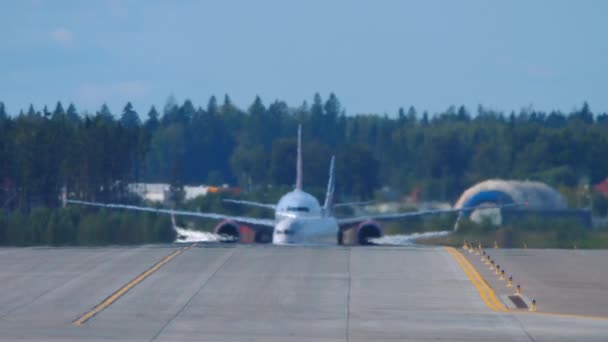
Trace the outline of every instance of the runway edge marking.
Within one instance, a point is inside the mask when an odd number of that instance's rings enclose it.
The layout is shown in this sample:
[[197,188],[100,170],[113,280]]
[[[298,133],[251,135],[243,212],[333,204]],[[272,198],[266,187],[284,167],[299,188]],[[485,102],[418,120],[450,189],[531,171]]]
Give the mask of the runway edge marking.
[[482,300],[492,311],[499,312],[510,312],[497,297],[495,293],[492,289],[465,257],[462,254],[452,247],[444,247],[448,252],[456,261],[462,269],[476,289],[477,289]]
[[80,326],[85,323],[97,314],[102,311],[113,303],[135,286],[169,262],[178,255],[187,250],[195,246],[197,244],[194,244],[181,248],[173,252],[158,262],[150,268],[135,278],[115,292],[91,310],[87,312],[71,323],[76,326]]
[[560,313],[541,311],[529,312],[531,311],[513,310],[506,308],[502,302],[497,297],[495,293],[487,283],[476,270],[472,264],[467,260],[465,256],[453,247],[444,247],[454,258],[479,292],[482,299],[487,306],[494,311],[507,312],[518,315],[531,315],[548,316],[570,318],[600,320],[608,320],[608,316],[588,315]]

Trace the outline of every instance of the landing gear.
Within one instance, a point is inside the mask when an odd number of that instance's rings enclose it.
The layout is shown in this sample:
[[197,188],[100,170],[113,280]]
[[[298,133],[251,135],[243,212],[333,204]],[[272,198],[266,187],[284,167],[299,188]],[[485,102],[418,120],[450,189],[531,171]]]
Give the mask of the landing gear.
[[272,233],[268,231],[261,231],[257,233],[255,237],[255,242],[258,243],[262,243],[264,244],[273,242],[272,241]]

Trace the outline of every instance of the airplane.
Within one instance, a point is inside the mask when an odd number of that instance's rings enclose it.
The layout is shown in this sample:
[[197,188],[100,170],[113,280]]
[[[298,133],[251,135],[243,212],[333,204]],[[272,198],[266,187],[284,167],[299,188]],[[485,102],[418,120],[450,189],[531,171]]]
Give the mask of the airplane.
[[[295,189],[282,196],[276,205],[242,200],[224,200],[229,202],[274,210],[275,214],[273,219],[234,216],[215,213],[188,211],[117,204],[108,204],[69,199],[64,199],[67,203],[83,205],[158,213],[171,215],[173,224],[175,226],[174,216],[180,216],[219,220],[213,231],[227,240],[237,242],[241,240],[241,227],[246,226],[253,230],[255,235],[255,242],[281,245],[290,244],[336,244],[368,245],[373,244],[372,239],[383,237],[383,232],[381,222],[401,219],[411,217],[456,212],[461,213],[474,210],[476,208],[443,209],[370,215],[342,218],[338,218],[333,215],[333,208],[339,206],[360,205],[368,202],[334,203],[335,180],[334,175],[335,156],[331,158],[328,184],[323,207],[316,198],[302,189],[302,142],[300,125],[298,131],[296,177]],[[495,206],[501,208],[518,204]]]

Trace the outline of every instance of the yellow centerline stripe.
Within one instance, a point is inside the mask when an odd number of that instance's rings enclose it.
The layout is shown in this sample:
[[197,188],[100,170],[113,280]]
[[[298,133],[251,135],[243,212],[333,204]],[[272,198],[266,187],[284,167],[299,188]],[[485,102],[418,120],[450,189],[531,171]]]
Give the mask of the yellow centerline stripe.
[[454,251],[455,250],[448,249],[448,252],[452,255],[463,270],[469,279],[478,291],[483,302],[493,311],[497,311],[497,309],[493,303],[488,299],[488,296],[484,288],[478,285],[478,281],[468,268],[466,264],[464,264],[461,258],[461,255]]
[[477,271],[463,255],[455,249],[451,247],[446,247],[446,249],[454,258],[463,270],[471,282],[479,292],[480,296],[486,305],[492,310],[498,312],[507,312],[509,311],[497,297],[495,293],[483,279]]
[[499,303],[493,292],[489,287],[482,279],[474,268],[470,264],[463,255],[453,249],[453,255],[456,259],[459,264],[473,284],[477,289],[480,295],[486,304],[491,310],[496,311],[503,311],[501,307],[501,303]]
[[490,298],[499,311],[509,311],[497,297],[495,293],[489,285],[481,276],[474,267],[468,260],[464,255],[457,251],[457,252],[463,260],[463,261],[470,269],[472,273],[478,281],[478,282],[484,286]]
[[497,297],[494,291],[489,285],[481,276],[468,260],[467,261],[466,257],[456,250],[455,251],[461,259],[464,265],[466,265],[470,272],[477,281],[477,283],[484,291],[487,295],[489,300],[493,305],[496,311],[507,312],[508,310],[504,305]]
[[135,286],[160,268],[181,253],[193,247],[193,245],[192,245],[178,249],[163,259],[115,292],[110,296],[99,304],[93,309],[82,316],[73,322],[73,325],[78,326],[82,325],[98,313],[106,308]]

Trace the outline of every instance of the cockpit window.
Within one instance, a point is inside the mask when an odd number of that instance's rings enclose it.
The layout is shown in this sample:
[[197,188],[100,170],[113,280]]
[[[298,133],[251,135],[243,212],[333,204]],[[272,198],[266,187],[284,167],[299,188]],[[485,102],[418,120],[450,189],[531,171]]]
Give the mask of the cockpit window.
[[310,209],[307,207],[287,207],[287,211],[296,212],[310,212]]

